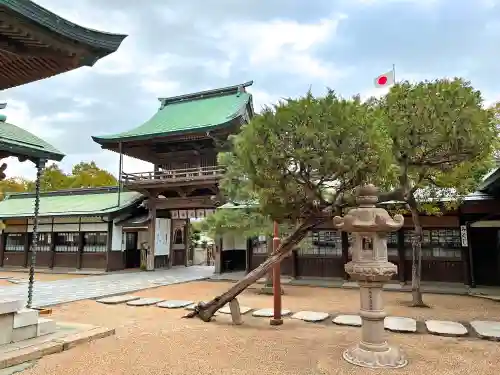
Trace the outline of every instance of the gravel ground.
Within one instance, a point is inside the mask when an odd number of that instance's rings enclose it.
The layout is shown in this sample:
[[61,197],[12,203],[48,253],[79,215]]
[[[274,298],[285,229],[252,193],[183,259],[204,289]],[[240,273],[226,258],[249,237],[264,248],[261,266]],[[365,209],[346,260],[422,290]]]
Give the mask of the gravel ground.
[[[71,279],[83,277],[89,277],[89,275],[79,275],[61,274],[37,273],[35,273],[35,281],[52,281],[66,279]],[[0,278],[5,278],[5,277],[17,279],[29,279],[29,273],[25,272],[0,272]],[[0,286],[9,286],[18,285],[9,282],[3,279],[0,279]]]
[[[341,359],[342,351],[359,339],[360,329],[313,324],[287,319],[282,327],[270,327],[267,319],[259,319],[246,316],[244,326],[231,326],[229,316],[221,315],[214,322],[204,323],[196,319],[179,319],[186,311],[161,309],[156,307],[129,307],[125,305],[108,306],[91,301],[82,301],[54,307],[52,316],[55,320],[88,323],[116,328],[116,335],[57,354],[45,357],[32,368],[22,373],[28,375],[99,375],[103,374],[166,375],[228,374],[261,375],[287,375],[366,374],[367,370],[349,365]],[[500,343],[478,340],[439,337],[428,335],[388,334],[389,341],[404,348],[408,355],[411,365],[396,372],[399,374],[418,374],[439,373],[449,375],[470,373],[497,374],[500,357]],[[400,304],[409,300],[409,295],[398,293],[385,293],[388,309],[393,314],[420,317],[426,316],[463,320],[474,318],[500,318],[500,303],[467,297],[426,295],[426,301],[434,307],[430,309],[411,309]],[[311,288],[285,286],[284,307],[294,310],[303,310],[355,312],[359,305],[357,292],[350,290]],[[135,295],[156,296],[168,299],[206,300],[233,285],[219,282],[195,282],[146,290]],[[255,295],[254,291],[250,290],[241,295],[240,302],[254,308],[271,306],[272,297]],[[368,371],[372,374],[387,374],[387,371]]]

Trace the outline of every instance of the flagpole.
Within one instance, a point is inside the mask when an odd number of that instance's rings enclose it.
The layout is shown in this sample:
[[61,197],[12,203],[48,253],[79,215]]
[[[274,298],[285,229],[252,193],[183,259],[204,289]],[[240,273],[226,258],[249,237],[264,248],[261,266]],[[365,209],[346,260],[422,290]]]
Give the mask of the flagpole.
[[395,64],[392,64],[393,73],[394,83],[395,85],[396,81],[396,77]]

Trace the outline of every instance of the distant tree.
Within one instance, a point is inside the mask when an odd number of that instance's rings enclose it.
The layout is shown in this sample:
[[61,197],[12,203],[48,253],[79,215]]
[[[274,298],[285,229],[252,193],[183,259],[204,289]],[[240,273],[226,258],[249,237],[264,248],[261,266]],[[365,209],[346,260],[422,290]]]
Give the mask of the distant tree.
[[94,161],[89,162],[81,162],[77,164],[73,167],[71,176],[70,177],[70,188],[88,188],[95,187],[116,186],[118,183],[117,179],[109,172],[105,170],[98,167]]
[[2,200],[10,193],[18,193],[27,191],[29,183],[26,179],[15,177],[7,178],[0,181],[0,200]]
[[[54,191],[66,189],[70,187],[71,180],[69,176],[65,173],[62,170],[57,164],[53,163],[48,165],[43,169],[40,183],[40,187],[41,191]],[[35,191],[35,181],[29,181],[27,185],[27,191]]]

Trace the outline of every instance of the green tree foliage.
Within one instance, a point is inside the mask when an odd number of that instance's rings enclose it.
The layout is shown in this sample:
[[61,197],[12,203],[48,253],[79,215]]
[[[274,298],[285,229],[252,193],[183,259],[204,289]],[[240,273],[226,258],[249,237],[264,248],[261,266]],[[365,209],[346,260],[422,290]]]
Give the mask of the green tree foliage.
[[20,178],[12,177],[14,178],[7,178],[0,181],[0,200],[2,200],[10,193],[14,193],[25,192],[29,183],[26,179]]
[[393,86],[387,95],[378,100],[373,99],[368,102],[381,115],[384,130],[390,142],[393,162],[384,179],[384,186],[393,188],[391,195],[392,199],[404,202],[413,219],[415,234],[413,242],[413,260],[412,277],[413,305],[424,306],[420,289],[422,228],[419,217],[419,212],[438,214],[442,213],[442,206],[435,203],[445,196],[448,200],[448,205],[459,202],[461,196],[474,190],[483,176],[493,165],[493,156],[497,143],[498,131],[493,110],[484,108],[480,92],[473,89],[469,82],[456,78],[452,80],[444,79],[414,84],[403,82]]
[[116,186],[118,183],[117,179],[109,172],[98,167],[94,161],[89,162],[81,162],[77,164],[73,167],[71,176],[70,177],[71,182],[70,187],[73,188],[88,188],[93,187]]
[[206,304],[199,304],[192,316],[197,315],[205,321],[209,321],[215,311],[234,298],[247,287],[270,271],[273,265],[282,260],[306,235],[308,231],[318,224],[330,218],[331,212],[337,210],[343,194],[352,190],[369,176],[374,178],[389,167],[392,160],[389,153],[390,143],[383,130],[379,114],[369,105],[362,103],[359,97],[344,100],[330,90],[324,97],[314,97],[310,92],[297,99],[288,99],[273,107],[266,108],[247,125],[233,138],[233,149],[231,154],[221,155],[220,160],[227,168],[228,172],[222,184],[232,201],[240,201],[250,197],[258,204],[258,211],[263,217],[280,222],[298,223],[288,237],[284,239],[276,252],[263,263],[225,293]]
[[[74,188],[86,188],[110,186],[116,186],[118,183],[115,177],[109,172],[98,167],[92,160],[91,162],[80,162],[73,167],[71,174],[67,174],[55,163],[48,164],[43,170],[41,178],[41,191],[55,191]],[[21,178],[14,177],[0,181],[0,193],[3,197],[4,193],[10,192],[35,191],[35,182]]]

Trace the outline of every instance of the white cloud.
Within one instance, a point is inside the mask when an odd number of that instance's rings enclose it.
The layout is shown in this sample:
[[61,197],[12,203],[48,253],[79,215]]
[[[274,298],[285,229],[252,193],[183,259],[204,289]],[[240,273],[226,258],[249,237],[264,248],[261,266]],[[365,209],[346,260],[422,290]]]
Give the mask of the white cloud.
[[247,21],[241,22],[229,22],[216,31],[212,31],[212,36],[216,38],[230,60],[234,61],[238,58],[242,58],[248,61],[251,67],[256,69],[263,68],[270,70],[284,71],[314,78],[333,80],[347,73],[343,70],[338,68],[333,63],[324,61],[314,56],[314,49],[335,38],[339,23],[348,17],[344,14],[340,14],[329,18],[322,19],[315,23],[302,23],[295,21],[277,19],[270,22]]

